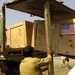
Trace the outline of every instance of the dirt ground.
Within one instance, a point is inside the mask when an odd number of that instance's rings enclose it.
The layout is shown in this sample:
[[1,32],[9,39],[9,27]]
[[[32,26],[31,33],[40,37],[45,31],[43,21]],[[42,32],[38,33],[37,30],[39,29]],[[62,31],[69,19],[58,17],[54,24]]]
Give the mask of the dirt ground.
[[[53,58],[54,62],[54,75],[68,75],[68,71],[69,72],[71,68],[69,69],[65,66],[62,68],[58,67],[60,66],[60,57],[55,57]],[[75,59],[71,59],[71,57],[69,63],[71,67],[75,66]],[[45,75],[48,75],[48,71],[46,71],[42,73]]]

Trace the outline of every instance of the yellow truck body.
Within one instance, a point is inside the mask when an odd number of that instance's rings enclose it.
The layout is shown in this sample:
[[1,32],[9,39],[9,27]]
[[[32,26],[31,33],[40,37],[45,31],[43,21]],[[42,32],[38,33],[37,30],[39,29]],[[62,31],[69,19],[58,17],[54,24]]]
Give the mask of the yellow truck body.
[[[65,24],[74,24],[75,23],[75,19],[69,19],[67,20],[63,20],[59,21],[61,20],[57,21],[59,20],[55,21],[52,21],[51,25],[52,23],[51,28],[51,36],[52,34],[51,43],[51,50],[52,50],[56,53],[66,55],[75,56],[75,33],[71,34],[65,34],[67,35],[63,34],[62,33],[62,25]],[[47,50],[46,43],[46,39],[45,26],[45,22],[43,21],[37,20],[39,21],[35,21],[34,24],[33,35],[32,39],[33,37],[32,42],[33,40],[32,45],[33,46],[34,46],[36,50],[45,51],[46,52],[47,51],[46,48]]]
[[31,45],[32,34],[33,24],[32,22],[24,21],[19,23],[18,23],[14,25],[13,25],[6,29],[6,40],[7,38],[6,43],[6,48],[8,51],[12,51],[19,50],[22,48],[23,48],[28,45]]

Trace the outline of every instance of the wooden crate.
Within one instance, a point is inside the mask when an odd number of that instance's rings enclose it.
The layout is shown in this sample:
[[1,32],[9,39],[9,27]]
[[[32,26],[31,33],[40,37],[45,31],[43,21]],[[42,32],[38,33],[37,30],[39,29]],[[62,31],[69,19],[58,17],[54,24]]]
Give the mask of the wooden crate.
[[[63,34],[62,33],[62,24],[75,24],[75,19],[71,19],[69,20],[62,21],[60,22],[59,33],[58,44],[58,48],[56,52],[62,54],[66,55],[75,56],[75,33],[73,34],[68,34],[70,35],[66,34],[67,35]],[[60,37],[60,35],[61,35],[61,36]]]
[[[70,19],[68,20],[56,21],[52,21],[51,30],[51,37],[52,35],[51,41],[52,39],[51,44],[51,48],[55,53],[64,55],[75,56],[75,35],[62,35],[61,32],[62,28],[61,25],[63,24],[70,23],[74,23],[75,21],[75,19]],[[45,25],[44,21],[35,21],[34,23],[33,38],[32,39],[33,43],[32,41],[32,46],[34,46],[36,50],[45,51],[46,51],[46,38],[45,29]]]
[[33,24],[32,22],[24,21],[25,22],[21,22],[17,24],[13,25],[8,28],[7,27],[6,34],[6,39],[7,37],[6,44],[6,49],[11,51],[13,49],[14,50],[18,50],[28,45],[31,45],[32,36]]
[[32,42],[32,45],[34,46],[36,50],[44,50],[45,52],[46,48],[45,44],[46,46],[46,42],[45,37],[46,39],[45,32],[45,28],[44,21],[36,21],[35,20],[34,25],[33,38],[33,40],[31,40],[35,42]]
[[[34,49],[41,51],[45,51],[46,53],[47,49],[46,42],[46,37],[45,26],[45,22],[44,21],[36,20],[34,23],[33,35],[32,42],[32,46],[36,48]],[[50,49],[54,50],[55,48],[54,49],[55,44],[55,40],[54,39],[55,39],[55,35],[52,35],[52,41],[53,39],[52,43],[52,48]],[[55,27],[56,27],[53,23],[51,26],[51,33],[54,34],[55,34]]]

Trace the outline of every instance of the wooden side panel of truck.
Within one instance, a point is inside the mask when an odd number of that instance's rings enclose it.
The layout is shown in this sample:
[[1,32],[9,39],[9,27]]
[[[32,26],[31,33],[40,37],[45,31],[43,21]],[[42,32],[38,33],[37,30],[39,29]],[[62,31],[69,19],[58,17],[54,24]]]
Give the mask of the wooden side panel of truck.
[[[75,19],[72,19],[63,21],[60,22],[59,33],[58,46],[58,50],[56,52],[61,54],[68,55],[75,56],[75,31],[74,33],[75,29],[74,31],[75,26],[74,28],[75,24]],[[69,24],[72,28],[72,29],[71,31],[69,26],[69,29],[67,30],[70,30],[68,33],[65,31],[65,33],[62,33],[62,29],[63,31],[62,26],[64,24]]]
[[[45,51],[46,52],[47,51],[46,40],[45,26],[45,22],[43,21],[37,20],[34,22],[33,33],[32,46],[34,46],[36,50]],[[53,23],[51,26],[52,39],[52,43],[51,41],[52,45],[52,48],[50,49],[55,50],[55,49],[56,39],[55,41],[56,37],[56,33],[55,35],[57,29],[56,26],[55,27]]]
[[8,29],[7,27],[6,34],[6,39],[7,37],[6,44],[6,49],[10,51],[14,50],[13,51],[15,50],[19,50],[24,47],[28,45],[31,45],[32,33],[33,27],[33,23],[32,22],[24,21],[25,22],[21,22],[12,26],[11,25]]
[[[52,40],[51,44],[52,42],[51,46],[51,49],[56,53],[64,55],[75,56],[75,34],[71,35],[66,35],[62,34],[62,24],[74,24],[75,20],[74,19],[70,19],[68,20],[56,21],[52,21],[51,30],[52,35],[51,33],[52,37],[51,40]],[[35,42],[32,42],[32,46],[33,46],[37,49],[35,50],[46,51],[46,38],[45,29],[45,25],[44,21],[35,21],[34,24],[34,34],[33,32],[34,36],[34,40],[31,40]]]

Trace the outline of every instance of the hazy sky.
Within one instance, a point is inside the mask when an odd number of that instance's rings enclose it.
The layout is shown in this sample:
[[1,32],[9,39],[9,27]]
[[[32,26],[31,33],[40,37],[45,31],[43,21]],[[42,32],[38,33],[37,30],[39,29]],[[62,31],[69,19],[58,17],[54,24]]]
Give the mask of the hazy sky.
[[[6,17],[6,26],[9,26],[15,24],[19,22],[21,22],[25,20],[32,21],[32,22],[37,19],[37,20],[42,18],[32,17],[30,17],[30,15],[20,12],[8,9],[6,11],[7,16]],[[61,0],[65,3],[63,4],[73,9],[75,9],[75,0]],[[0,0],[0,8],[1,8],[4,1],[12,2],[11,1],[13,0]],[[21,13],[22,13],[22,14],[21,15]]]

